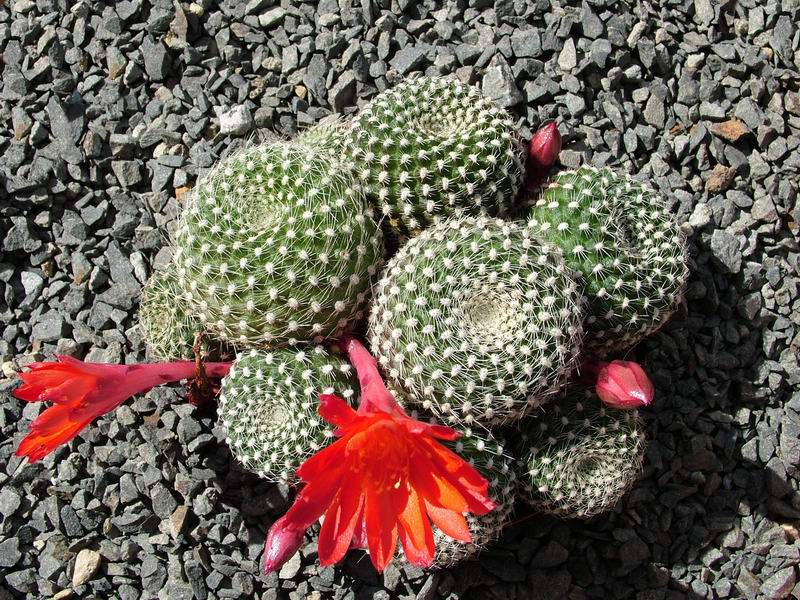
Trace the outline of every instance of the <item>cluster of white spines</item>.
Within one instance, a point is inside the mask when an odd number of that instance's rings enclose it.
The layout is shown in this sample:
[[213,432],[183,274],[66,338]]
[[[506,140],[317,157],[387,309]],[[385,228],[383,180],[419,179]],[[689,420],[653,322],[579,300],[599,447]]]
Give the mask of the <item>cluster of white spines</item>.
[[615,505],[640,475],[644,456],[645,442],[637,412],[605,408],[597,397],[588,391],[581,395],[571,396],[548,406],[547,413],[531,424],[528,431],[523,468],[524,497],[539,511],[567,518],[588,518],[609,510]]
[[519,417],[559,387],[577,357],[581,336],[581,312],[575,282],[566,271],[557,249],[539,243],[524,226],[502,220],[463,218],[439,222],[408,242],[391,261],[377,285],[369,322],[370,345],[386,375],[418,402],[446,422],[470,425],[474,422],[495,423]]
[[568,265],[581,272],[587,283],[584,291],[591,301],[587,321],[591,333],[586,340],[587,347],[604,352],[626,348],[652,332],[665,322],[680,300],[687,275],[685,239],[661,196],[627,175],[621,176],[606,168],[584,167],[578,170],[559,173],[536,200],[528,224],[542,237],[555,242],[563,249]]
[[381,264],[383,249],[380,233],[360,192],[335,161],[300,144],[272,143],[250,148],[226,160],[202,179],[184,211],[176,239],[175,265],[186,302],[206,328],[232,344],[256,346],[324,339],[360,318],[370,285]]
[[139,312],[139,325],[146,347],[148,357],[157,360],[173,360],[192,356],[192,347],[195,336],[202,328],[199,322],[191,316],[182,296],[175,273],[171,270],[154,272],[145,284],[141,293]]
[[245,466],[271,481],[292,481],[297,467],[308,457],[332,441],[332,431],[318,413],[319,394],[336,394],[351,403],[355,398],[355,372],[347,361],[329,353],[321,346],[312,346],[304,349],[290,348],[271,351],[251,350],[240,355],[222,383],[219,405],[219,419],[226,436],[226,441],[232,452]]
[[384,216],[397,219],[407,231],[414,232],[441,217],[460,213],[502,215],[507,213],[522,181],[522,151],[511,116],[472,87],[452,79],[427,77],[406,81],[379,95],[354,118],[346,143],[346,150],[353,167],[367,187],[370,198]]

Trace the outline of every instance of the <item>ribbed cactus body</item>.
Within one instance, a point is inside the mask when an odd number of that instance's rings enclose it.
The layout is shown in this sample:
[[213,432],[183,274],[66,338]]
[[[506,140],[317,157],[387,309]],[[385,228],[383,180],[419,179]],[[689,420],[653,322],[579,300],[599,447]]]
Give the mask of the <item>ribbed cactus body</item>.
[[542,415],[531,418],[524,423],[526,434],[523,446],[519,452],[522,459],[522,472],[520,476],[522,495],[537,511],[566,518],[588,518],[611,509],[640,476],[645,447],[641,422],[636,411],[606,408],[595,394],[588,390],[577,389],[565,397],[548,405]]
[[585,167],[579,170],[559,173],[540,194],[531,210],[529,224],[539,237],[561,247],[567,265],[581,275],[589,302],[585,345],[588,350],[603,354],[628,348],[655,330],[668,319],[681,299],[687,275],[687,250],[682,234],[660,195],[627,176],[619,175],[606,168]]
[[383,253],[380,232],[353,180],[329,154],[317,152],[304,145],[276,142],[248,148],[224,161],[201,179],[183,212],[175,243],[175,265],[186,303],[206,329],[239,346],[267,346],[304,341],[319,341],[341,330],[360,317],[373,275],[379,270]]
[[139,312],[139,324],[145,343],[148,358],[159,360],[172,360],[193,357],[192,349],[195,335],[203,329],[201,323],[190,314],[183,297],[183,289],[178,285],[177,276],[172,269],[153,273],[142,289]]
[[509,211],[523,179],[522,147],[516,135],[513,118],[475,88],[451,79],[426,77],[406,81],[378,95],[354,117],[346,137],[345,154],[366,188],[370,201],[374,202],[379,213],[387,218],[391,227],[405,234],[414,234],[439,218],[459,214],[505,216]]
[[458,562],[474,557],[489,544],[497,539],[511,516],[518,491],[518,482],[513,458],[504,443],[486,430],[468,427],[459,429],[462,437],[446,445],[475,467],[489,482],[489,496],[497,505],[495,509],[483,516],[477,517],[470,515],[466,516],[472,538],[471,542],[466,544],[452,539],[437,530],[433,535],[436,542],[433,567],[448,567]]
[[574,363],[581,337],[581,313],[576,287],[556,249],[540,244],[523,225],[498,220],[464,218],[447,220],[428,229],[412,240],[391,260],[376,287],[369,323],[371,348],[389,379],[446,423],[492,423],[518,418],[559,386]]
[[273,351],[252,350],[241,353],[222,383],[219,405],[219,419],[231,451],[245,466],[271,481],[294,481],[296,468],[308,457],[333,440],[331,427],[318,415],[319,394],[332,393],[352,403],[358,388],[354,370],[346,360],[327,351],[321,346],[277,349]]

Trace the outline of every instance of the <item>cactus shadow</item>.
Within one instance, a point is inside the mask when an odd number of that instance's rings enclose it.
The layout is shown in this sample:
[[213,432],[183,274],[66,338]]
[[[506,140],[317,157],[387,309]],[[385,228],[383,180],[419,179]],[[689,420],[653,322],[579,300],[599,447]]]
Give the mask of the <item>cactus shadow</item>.
[[776,527],[800,519],[800,495],[791,487],[781,453],[783,442],[777,438],[778,423],[789,389],[770,376],[771,361],[763,354],[772,321],[754,313],[761,286],[757,271],[744,263],[735,274],[712,255],[709,232],[691,237],[693,263],[685,300],[679,312],[661,332],[635,349],[634,356],[645,364],[657,388],[656,402],[645,414],[649,441],[644,478],[623,503],[639,523],[635,530],[647,532],[655,549],[652,559],[678,578],[705,569],[709,572],[706,590],[722,580],[734,582],[734,593],[745,594],[735,583],[748,553],[764,540],[779,543]]

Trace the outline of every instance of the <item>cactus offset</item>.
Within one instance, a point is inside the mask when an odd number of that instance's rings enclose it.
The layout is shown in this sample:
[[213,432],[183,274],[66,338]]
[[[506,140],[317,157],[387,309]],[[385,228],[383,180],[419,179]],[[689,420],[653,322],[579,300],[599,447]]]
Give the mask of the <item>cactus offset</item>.
[[507,215],[523,180],[523,148],[515,133],[514,121],[510,114],[479,93],[477,89],[452,79],[427,77],[406,81],[378,95],[354,117],[346,137],[345,154],[366,188],[368,196],[382,216],[387,217],[390,227],[403,235],[414,234],[442,217],[464,214],[502,216]]
[[579,170],[559,173],[541,193],[532,208],[529,223],[539,237],[560,247],[568,266],[581,275],[589,305],[585,345],[588,350],[601,354],[627,349],[654,331],[668,319],[681,299],[687,275],[687,249],[682,234],[660,195],[627,176],[621,176],[608,169],[585,167]]
[[390,380],[447,423],[499,422],[517,418],[558,388],[574,363],[581,338],[581,314],[576,287],[556,248],[541,245],[524,226],[499,220],[464,218],[448,220],[432,227],[410,241],[390,262],[376,289],[369,324],[372,351]]
[[524,423],[524,444],[519,453],[522,458],[522,472],[520,480],[524,498],[538,511],[566,518],[588,518],[611,509],[640,476],[645,447],[641,423],[636,410],[619,410],[605,407],[591,390],[577,389],[545,408],[545,413]]
[[330,353],[320,345],[306,348],[286,348],[273,351],[251,350],[240,354],[227,376],[223,379],[220,396],[219,418],[231,451],[245,466],[272,481],[294,481],[296,468],[307,458],[332,440],[332,430],[318,414],[319,394],[333,393],[350,402],[354,401],[357,388],[355,372],[346,360]]
[[311,340],[318,342],[341,331],[360,318],[373,275],[381,265],[383,249],[380,233],[352,179],[328,153],[316,152],[302,144],[272,143],[248,148],[220,163],[200,181],[184,211],[176,239],[175,263],[186,303],[208,331],[235,345],[260,347]]
[[191,315],[183,299],[183,294],[173,270],[154,272],[144,286],[141,293],[139,316],[139,324],[145,343],[148,358],[159,360],[172,360],[192,357],[195,335],[203,329],[202,325]]

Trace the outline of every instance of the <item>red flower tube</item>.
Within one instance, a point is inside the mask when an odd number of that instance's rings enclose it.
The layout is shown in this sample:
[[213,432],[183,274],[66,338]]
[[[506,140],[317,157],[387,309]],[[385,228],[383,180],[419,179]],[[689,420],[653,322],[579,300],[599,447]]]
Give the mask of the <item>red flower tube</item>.
[[[268,537],[267,552],[274,552],[269,543],[282,533],[288,541],[286,547],[293,546],[297,535],[324,515],[318,546],[320,565],[331,565],[342,559],[350,547],[361,545],[364,536],[372,564],[381,573],[392,558],[399,540],[410,563],[429,567],[435,554],[432,523],[447,535],[464,543],[472,540],[464,514],[484,515],[496,506],[487,494],[488,483],[473,467],[437,441],[455,439],[459,434],[451,428],[420,422],[409,417],[386,388],[379,374],[375,360],[357,340],[346,340],[349,357],[358,374],[362,394],[358,411],[334,395],[321,395],[319,414],[335,427],[336,441],[305,461],[296,473],[306,483],[291,508],[273,527]],[[276,560],[264,560],[267,571],[281,567]],[[287,560],[291,554],[280,552]]]
[[[30,402],[45,401],[54,403],[33,421],[29,434],[20,444],[16,452],[16,456],[26,456],[31,463],[40,460],[61,445],[73,439],[81,430],[98,417],[113,410],[132,395],[145,392],[158,385],[194,377],[196,366],[194,361],[181,361],[166,363],[123,365],[84,362],[68,356],[58,356],[58,362],[32,363],[27,371],[19,374],[23,384],[14,390],[13,395],[19,399]],[[205,367],[211,377],[223,377],[230,367],[230,363],[207,363]]]

